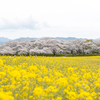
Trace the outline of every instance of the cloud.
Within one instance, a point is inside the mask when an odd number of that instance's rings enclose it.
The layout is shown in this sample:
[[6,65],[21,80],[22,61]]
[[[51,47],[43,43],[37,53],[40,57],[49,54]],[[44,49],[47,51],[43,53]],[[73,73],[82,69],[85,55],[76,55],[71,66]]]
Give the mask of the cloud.
[[43,22],[39,22],[32,19],[32,17],[29,17],[29,18],[21,20],[19,19],[12,20],[1,18],[0,21],[0,30],[13,29],[27,29],[36,30],[40,29],[44,27],[50,27],[46,24],[48,23]]

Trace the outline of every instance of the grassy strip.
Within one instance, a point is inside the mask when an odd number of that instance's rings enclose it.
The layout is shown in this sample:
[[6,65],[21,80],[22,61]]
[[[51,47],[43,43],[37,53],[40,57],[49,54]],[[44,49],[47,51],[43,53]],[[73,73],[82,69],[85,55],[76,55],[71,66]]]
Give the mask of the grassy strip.
[[[51,57],[56,57],[57,56],[57,57],[65,56],[65,57],[78,57],[78,56],[100,56],[100,54],[55,54],[54,56],[53,54],[35,54],[35,55],[25,55],[25,54],[20,55],[20,56],[47,56],[50,57],[51,56]],[[15,55],[9,55],[9,54],[8,55],[5,55],[5,56],[15,56]],[[4,55],[0,55],[0,56],[4,56]],[[19,56],[19,55],[16,55],[16,56]]]

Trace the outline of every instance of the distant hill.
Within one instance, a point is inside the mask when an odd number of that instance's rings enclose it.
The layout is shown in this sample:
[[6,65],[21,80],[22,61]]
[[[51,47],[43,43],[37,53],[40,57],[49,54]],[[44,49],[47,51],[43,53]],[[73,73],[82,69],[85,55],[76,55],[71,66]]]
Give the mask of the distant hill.
[[5,43],[9,41],[17,41],[25,39],[27,40],[38,39],[36,38],[23,37],[15,39],[14,40],[3,37],[0,37],[0,45]]
[[62,37],[57,37],[54,39],[65,40],[70,40],[81,39],[87,39],[85,38],[81,38],[69,37],[66,38]]
[[23,39],[27,40],[31,40],[36,39],[38,38],[32,38],[26,37],[22,37],[20,38],[14,39],[14,41],[25,40]]
[[[3,37],[0,37],[0,45],[9,41],[17,41],[25,39],[30,40],[37,39],[39,38],[35,38],[33,37],[34,38],[27,37],[23,37],[15,39],[14,40]],[[87,39],[85,38],[81,38],[69,37],[63,38],[65,37],[55,37],[55,39],[63,40],[67,40],[65,41],[69,40],[82,39]],[[96,39],[93,39],[94,42]]]
[[65,40],[74,40],[78,38],[72,37],[63,38],[65,37],[57,37],[54,39]]
[[10,41],[12,40],[7,38],[1,37],[0,38],[0,45],[6,42]]

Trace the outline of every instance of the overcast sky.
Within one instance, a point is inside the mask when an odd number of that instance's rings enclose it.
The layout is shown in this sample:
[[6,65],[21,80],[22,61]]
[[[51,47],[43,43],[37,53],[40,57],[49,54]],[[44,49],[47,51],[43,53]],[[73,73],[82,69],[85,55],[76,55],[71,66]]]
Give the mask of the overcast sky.
[[18,38],[21,37],[68,37],[87,38],[91,38],[95,39],[96,38],[100,38],[100,0],[1,0],[0,3],[0,37],[6,37],[12,39]]

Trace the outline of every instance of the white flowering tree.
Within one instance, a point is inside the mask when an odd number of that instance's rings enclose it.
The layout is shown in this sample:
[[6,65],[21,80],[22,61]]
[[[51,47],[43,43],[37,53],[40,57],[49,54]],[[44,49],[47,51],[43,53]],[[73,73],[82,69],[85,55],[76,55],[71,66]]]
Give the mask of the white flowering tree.
[[48,38],[49,37],[45,38],[42,38],[34,40],[29,41],[29,40],[12,41],[10,41],[4,44],[0,45],[0,54],[14,54],[12,55],[16,54],[20,55],[22,54],[26,55],[30,54],[34,55],[35,54],[53,54],[66,53],[78,54],[83,53],[83,54],[85,53],[86,54],[90,52],[98,51],[99,54],[100,50],[100,39],[95,42],[95,43],[91,40],[85,40],[79,39],[66,41],[62,41],[52,38]]

